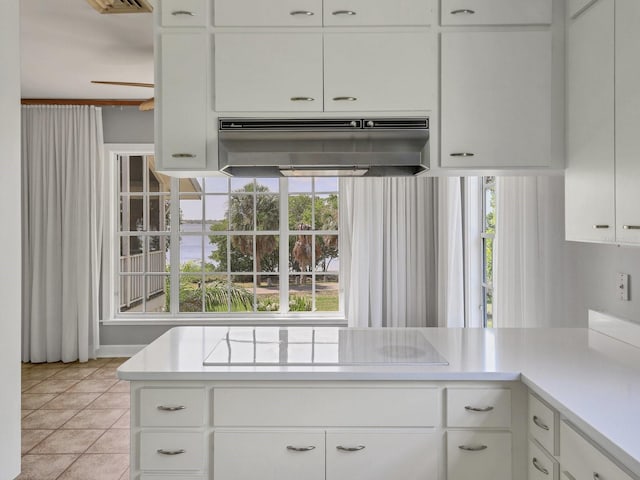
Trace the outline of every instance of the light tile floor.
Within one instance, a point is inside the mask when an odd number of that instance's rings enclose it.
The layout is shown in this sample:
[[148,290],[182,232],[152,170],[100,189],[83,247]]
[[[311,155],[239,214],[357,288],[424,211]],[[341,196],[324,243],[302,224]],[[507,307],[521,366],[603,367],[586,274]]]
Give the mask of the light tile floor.
[[22,472],[17,480],[127,480],[129,476],[129,384],[125,381],[119,381],[116,376],[116,368],[127,359],[98,359],[83,363],[22,364]]

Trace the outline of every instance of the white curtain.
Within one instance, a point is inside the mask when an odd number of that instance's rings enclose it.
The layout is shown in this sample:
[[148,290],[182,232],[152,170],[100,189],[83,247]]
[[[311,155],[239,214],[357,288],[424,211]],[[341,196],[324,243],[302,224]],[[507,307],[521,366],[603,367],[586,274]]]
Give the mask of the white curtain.
[[[341,259],[345,266],[344,284],[348,286],[345,296],[345,309],[349,325],[353,327],[415,327],[446,326],[448,312],[437,309],[439,304],[446,305],[451,301],[437,278],[440,270],[452,275],[459,273],[455,269],[443,268],[439,265],[439,246],[450,239],[438,230],[440,199],[437,179],[422,177],[397,178],[341,179]],[[462,253],[454,249],[445,249],[444,254]],[[449,232],[453,235],[462,230],[456,225]],[[450,279],[454,285],[458,280]]]
[[94,357],[98,345],[99,289],[103,228],[104,189],[102,112],[100,108],[85,106],[23,106],[22,110],[23,258],[23,361],[40,362],[87,360]]
[[496,231],[494,251],[494,324],[499,327],[542,327],[551,326],[554,316],[559,315],[563,306],[562,295],[564,280],[563,248],[564,244],[564,193],[562,177],[496,177]]

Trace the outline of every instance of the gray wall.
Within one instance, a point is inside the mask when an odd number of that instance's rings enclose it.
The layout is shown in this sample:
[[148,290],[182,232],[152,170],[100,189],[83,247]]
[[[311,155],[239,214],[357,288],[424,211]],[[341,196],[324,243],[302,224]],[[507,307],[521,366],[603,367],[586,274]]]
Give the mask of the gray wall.
[[153,111],[148,111],[142,112],[136,107],[104,106],[103,110],[104,143],[134,143],[141,144],[154,142],[154,118]]

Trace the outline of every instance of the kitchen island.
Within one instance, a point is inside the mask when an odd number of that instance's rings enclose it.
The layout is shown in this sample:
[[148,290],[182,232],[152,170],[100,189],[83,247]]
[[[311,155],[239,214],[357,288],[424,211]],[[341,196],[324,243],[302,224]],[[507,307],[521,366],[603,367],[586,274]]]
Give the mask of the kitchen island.
[[[132,479],[172,479],[313,478],[389,478],[424,478],[455,479],[460,478],[525,479],[531,467],[526,445],[545,446],[530,430],[527,409],[538,402],[555,415],[544,427],[553,434],[548,460],[565,469],[557,431],[567,428],[577,431],[588,447],[605,452],[618,479],[640,477],[640,413],[640,349],[590,329],[418,329],[419,333],[446,360],[445,364],[380,363],[360,364],[228,364],[204,365],[231,330],[221,327],[178,327],[165,334],[118,368],[119,377],[132,382]],[[538,472],[549,469],[540,466],[539,458],[533,457]],[[574,447],[568,443],[566,458]]]

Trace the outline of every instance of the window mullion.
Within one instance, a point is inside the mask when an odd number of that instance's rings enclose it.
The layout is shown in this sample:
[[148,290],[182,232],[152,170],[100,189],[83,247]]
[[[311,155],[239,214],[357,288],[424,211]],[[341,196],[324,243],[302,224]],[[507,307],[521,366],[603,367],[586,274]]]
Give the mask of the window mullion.
[[179,186],[179,179],[175,178],[171,178],[170,199],[170,314],[175,317],[179,311],[180,270],[180,209]]
[[287,313],[289,310],[289,239],[290,235],[289,226],[289,203],[288,199],[289,195],[288,183],[286,179],[282,178],[279,183],[280,193],[280,197],[279,248],[280,293],[280,313]]

